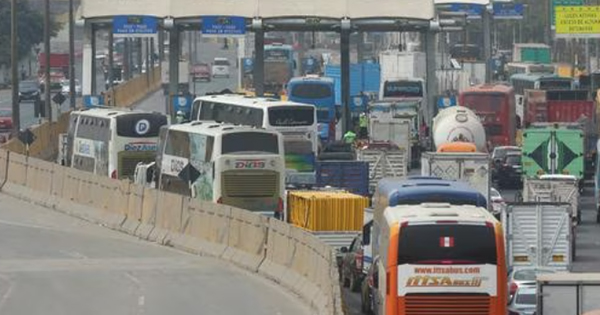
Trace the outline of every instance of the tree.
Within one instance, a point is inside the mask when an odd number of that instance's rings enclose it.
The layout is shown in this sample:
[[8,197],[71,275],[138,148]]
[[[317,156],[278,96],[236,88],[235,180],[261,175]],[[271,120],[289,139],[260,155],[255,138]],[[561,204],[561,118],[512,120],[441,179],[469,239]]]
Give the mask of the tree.
[[[17,14],[18,48],[19,56],[27,56],[33,47],[43,41],[44,25],[44,19],[43,12],[31,9],[28,1],[17,1]],[[4,43],[0,47],[0,65],[4,64],[10,67],[11,10],[12,10],[10,0],[0,0],[0,43]],[[60,29],[60,25],[51,17],[51,36],[55,36]]]

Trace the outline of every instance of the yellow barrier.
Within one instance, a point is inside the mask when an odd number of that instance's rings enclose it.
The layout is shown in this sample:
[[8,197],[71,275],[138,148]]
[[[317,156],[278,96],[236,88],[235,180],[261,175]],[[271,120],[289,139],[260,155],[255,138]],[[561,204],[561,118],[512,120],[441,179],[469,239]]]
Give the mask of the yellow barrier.
[[368,198],[359,195],[343,192],[307,191],[296,191],[288,193],[288,207],[290,210],[290,222],[299,227],[312,231],[358,231],[362,229],[364,218],[363,216],[364,210],[368,205]]
[[[58,152],[58,135],[61,133],[66,133],[67,131],[69,120],[69,113],[64,113],[58,117],[57,122],[46,122],[31,129],[36,137],[36,139],[29,148],[29,156],[49,161],[51,160],[55,160]],[[26,155],[26,146],[16,138],[14,138],[1,146],[1,148],[20,154]]]
[[313,307],[315,314],[343,315],[336,261],[332,249],[307,232],[278,220],[224,205],[198,201],[179,195],[138,186],[128,181],[120,181],[64,167],[0,149],[0,162],[8,166],[7,171],[0,171],[7,175],[8,185],[1,185],[3,192],[65,212],[72,215],[122,231],[190,251],[217,256],[269,278],[295,292]]
[[114,87],[105,94],[106,106],[126,107],[130,107],[145,98],[149,94],[159,89],[161,85],[161,70],[160,66],[152,68],[149,72],[137,76],[121,84]]

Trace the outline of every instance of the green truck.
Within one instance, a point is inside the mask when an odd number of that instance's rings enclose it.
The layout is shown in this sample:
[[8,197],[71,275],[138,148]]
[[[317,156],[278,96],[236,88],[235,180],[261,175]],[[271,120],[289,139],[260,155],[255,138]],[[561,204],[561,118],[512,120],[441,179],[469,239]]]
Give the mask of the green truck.
[[523,134],[523,154],[522,158],[523,168],[523,176],[527,178],[535,178],[541,175],[548,174],[555,174],[574,175],[583,185],[584,175],[584,169],[585,149],[584,145],[585,135],[581,129],[570,128],[558,125],[551,126],[533,126],[525,130]]

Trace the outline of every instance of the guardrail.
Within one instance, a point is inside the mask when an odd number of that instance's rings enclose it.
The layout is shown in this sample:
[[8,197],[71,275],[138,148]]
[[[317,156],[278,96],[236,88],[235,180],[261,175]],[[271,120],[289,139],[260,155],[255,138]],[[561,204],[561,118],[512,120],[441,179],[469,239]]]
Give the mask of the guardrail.
[[191,198],[137,185],[127,180],[116,180],[65,167],[5,150],[0,150],[0,190],[13,196],[93,222],[103,224],[110,228],[192,253],[210,255],[233,263],[272,280],[296,293],[314,309],[315,314],[343,314],[336,259],[333,250],[308,232],[277,220],[225,205],[199,201]]

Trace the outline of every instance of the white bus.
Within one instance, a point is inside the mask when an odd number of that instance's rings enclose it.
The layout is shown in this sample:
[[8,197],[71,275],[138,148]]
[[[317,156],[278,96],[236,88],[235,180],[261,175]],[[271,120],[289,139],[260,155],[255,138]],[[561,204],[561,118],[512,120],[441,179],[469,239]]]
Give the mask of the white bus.
[[77,169],[82,170],[116,179],[133,178],[136,166],[139,162],[146,163],[155,160],[160,127],[169,123],[168,117],[163,113],[134,111],[121,109],[105,108],[92,109],[75,111],[70,114],[68,131],[63,146],[64,158],[61,164]]
[[269,98],[247,97],[242,95],[230,94],[228,95],[214,95],[198,97],[194,101],[191,114],[192,120],[211,120],[239,125],[243,125],[279,131],[283,134],[284,138],[286,169],[286,183],[293,184],[312,184],[316,182],[315,169],[316,155],[318,151],[318,132],[316,110],[314,105],[285,101]]
[[541,64],[521,62],[514,62],[510,63],[507,63],[505,67],[507,73],[509,77],[515,74],[522,74],[539,73],[554,74],[556,70],[555,66],[551,64]]
[[270,215],[283,219],[285,188],[285,168],[283,152],[283,140],[280,133],[252,127],[218,123],[213,121],[195,121],[189,123],[166,126],[160,130],[159,153],[156,158],[157,172],[157,187],[161,190],[189,196],[196,199],[220,203]]

